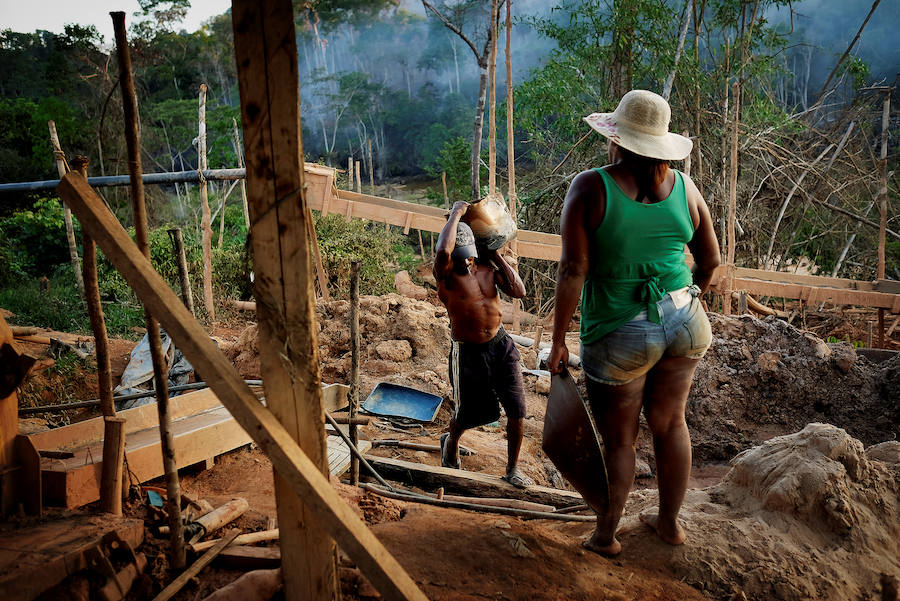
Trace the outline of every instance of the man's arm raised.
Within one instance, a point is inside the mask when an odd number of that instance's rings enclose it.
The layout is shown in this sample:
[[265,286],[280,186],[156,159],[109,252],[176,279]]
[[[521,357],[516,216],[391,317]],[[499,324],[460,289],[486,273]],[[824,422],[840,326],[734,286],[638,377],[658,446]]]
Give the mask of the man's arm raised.
[[511,267],[500,252],[496,251],[487,251],[491,253],[490,259],[496,267],[495,274],[495,283],[501,291],[513,298],[523,298],[526,294],[526,290],[523,282],[517,271]]
[[459,201],[453,205],[447,222],[440,233],[436,244],[435,253],[435,258],[433,268],[433,275],[437,281],[443,280],[449,273],[452,269],[452,261],[451,254],[455,247],[458,225],[461,218],[466,212],[469,206],[467,202]]

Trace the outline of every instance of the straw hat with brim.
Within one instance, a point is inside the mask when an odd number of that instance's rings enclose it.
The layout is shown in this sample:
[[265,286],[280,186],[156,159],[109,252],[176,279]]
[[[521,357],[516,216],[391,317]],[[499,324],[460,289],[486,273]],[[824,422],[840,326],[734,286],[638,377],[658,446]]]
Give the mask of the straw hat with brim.
[[682,160],[690,154],[693,144],[691,140],[683,136],[668,131],[671,114],[670,106],[665,99],[655,93],[644,90],[631,90],[623,96],[614,112],[610,113],[595,113],[583,118],[593,129],[623,148],[641,156],[663,160]]

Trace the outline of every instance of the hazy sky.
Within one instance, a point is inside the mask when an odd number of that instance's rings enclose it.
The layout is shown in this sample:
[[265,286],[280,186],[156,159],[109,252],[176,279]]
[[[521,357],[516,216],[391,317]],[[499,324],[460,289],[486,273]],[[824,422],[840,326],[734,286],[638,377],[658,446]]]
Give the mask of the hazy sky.
[[[110,11],[122,11],[126,13],[126,24],[130,25],[134,18],[132,14],[140,10],[137,0],[89,0],[85,2],[73,2],[69,0],[0,0],[0,29],[10,29],[20,32],[32,32],[38,29],[61,33],[65,24],[76,23],[83,25],[95,25],[104,38],[105,44],[112,44],[114,40]],[[185,19],[177,28],[195,32],[201,24],[212,16],[225,12],[231,5],[231,0],[191,0],[191,7]]]

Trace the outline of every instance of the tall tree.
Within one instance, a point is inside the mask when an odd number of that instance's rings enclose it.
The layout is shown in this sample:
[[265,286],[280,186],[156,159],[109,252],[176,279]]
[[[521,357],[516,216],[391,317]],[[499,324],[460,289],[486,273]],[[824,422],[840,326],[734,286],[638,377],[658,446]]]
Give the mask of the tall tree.
[[[472,51],[480,70],[479,88],[474,121],[471,155],[471,198],[476,201],[481,197],[480,182],[480,159],[484,112],[487,86],[489,61],[494,38],[497,34],[496,28],[491,25],[499,21],[499,14],[504,0],[492,3],[497,7],[489,11],[486,27],[483,16],[476,13],[483,3],[468,0],[457,2],[439,2],[432,3],[427,0],[422,0],[423,6],[437,17],[448,29],[461,38]],[[464,31],[465,22],[480,15],[479,24],[482,29],[475,25],[471,36]],[[482,36],[485,42],[480,51],[476,45]]]

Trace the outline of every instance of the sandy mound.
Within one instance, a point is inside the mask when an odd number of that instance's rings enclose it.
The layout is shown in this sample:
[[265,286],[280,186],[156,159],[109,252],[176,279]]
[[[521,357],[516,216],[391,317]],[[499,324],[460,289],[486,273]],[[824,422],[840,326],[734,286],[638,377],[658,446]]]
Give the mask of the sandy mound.
[[691,393],[687,415],[697,457],[706,460],[725,460],[753,445],[777,435],[798,431],[811,422],[826,422],[843,428],[867,445],[897,438],[900,415],[900,358],[877,365],[858,355],[848,343],[829,344],[814,335],[773,318],[761,320],[751,316],[729,317],[710,313],[714,342],[697,371]]
[[[777,437],[734,458],[731,470],[719,485],[690,494],[681,514],[689,539],[684,547],[668,548],[666,555],[675,573],[685,581],[722,599],[742,592],[747,599],[792,601],[804,599],[873,599],[882,589],[882,580],[891,582],[900,577],[900,464],[900,443],[893,441],[864,452],[863,445],[840,428],[814,422],[795,434]],[[632,495],[641,497],[633,511],[656,505],[656,490]],[[658,553],[663,543],[649,540],[644,530],[626,544],[648,545]]]

